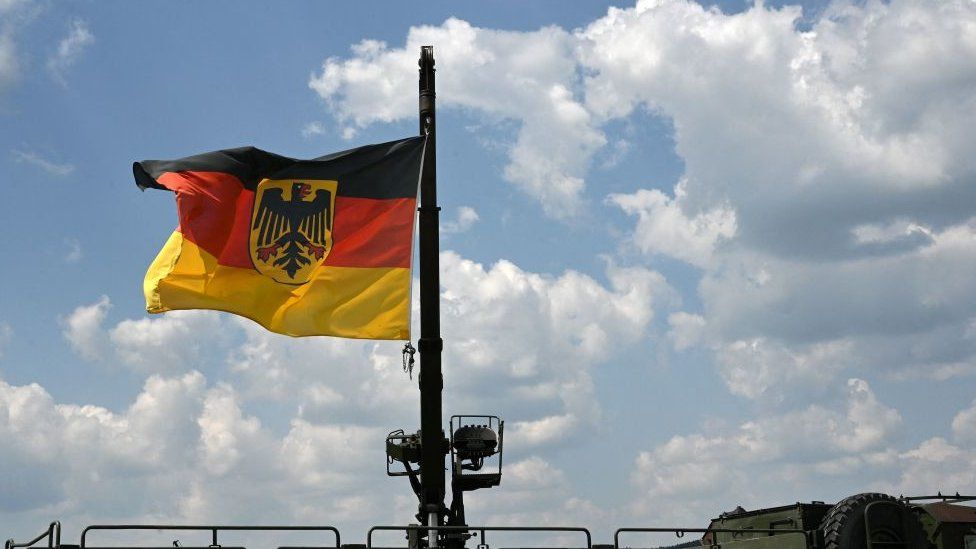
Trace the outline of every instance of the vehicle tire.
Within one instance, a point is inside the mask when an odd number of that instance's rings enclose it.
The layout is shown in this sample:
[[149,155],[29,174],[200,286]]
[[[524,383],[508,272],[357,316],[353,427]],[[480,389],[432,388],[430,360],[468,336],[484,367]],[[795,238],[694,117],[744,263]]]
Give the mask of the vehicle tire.
[[[903,505],[891,496],[879,493],[862,493],[844,499],[832,507],[822,521],[820,527],[824,541],[824,549],[867,549],[867,534],[865,526],[865,511],[870,503],[882,501]],[[908,543],[904,547],[915,549],[928,549],[932,547],[928,540],[926,533],[916,514],[906,508],[904,513],[895,514],[882,512],[872,516],[871,534],[873,541],[896,542]],[[904,521],[899,517],[907,517]]]

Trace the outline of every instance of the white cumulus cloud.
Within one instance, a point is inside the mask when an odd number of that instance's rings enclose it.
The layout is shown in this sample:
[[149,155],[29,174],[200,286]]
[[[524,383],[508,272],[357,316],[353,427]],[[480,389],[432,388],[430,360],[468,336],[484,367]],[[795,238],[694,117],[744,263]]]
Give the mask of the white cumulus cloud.
[[[879,402],[865,380],[849,379],[843,391],[843,403],[839,409],[819,404],[777,415],[772,414],[734,426],[720,425],[719,432],[677,435],[650,450],[641,452],[636,459],[633,477],[641,492],[631,511],[639,515],[662,512],[667,519],[681,523],[691,520],[700,521],[741,504],[749,508],[777,503],[773,498],[779,497],[781,502],[794,501],[800,492],[838,498],[847,495],[842,490],[849,489],[848,475],[864,473],[878,466],[896,468],[896,455],[891,446],[903,420],[897,411]],[[825,494],[814,484],[832,477],[843,479],[837,492]]]
[[108,347],[108,339],[103,328],[103,323],[111,306],[111,302],[108,296],[102,296],[93,304],[80,306],[74,309],[72,313],[62,319],[63,333],[71,346],[79,355],[88,360],[98,360],[104,357]]
[[33,151],[27,150],[13,150],[11,153],[15,161],[27,163],[37,167],[51,175],[64,177],[74,172],[75,168],[71,163],[59,163],[48,159]]
[[317,121],[313,121],[305,124],[301,131],[302,136],[307,139],[317,135],[321,135],[325,133],[325,127],[321,122]]
[[954,436],[960,443],[967,443],[976,446],[976,400],[974,400],[968,408],[962,410],[954,417],[951,425]]
[[629,195],[611,194],[608,200],[630,215],[637,216],[638,220],[632,236],[633,243],[646,254],[661,253],[701,267],[709,266],[717,244],[734,237],[736,230],[736,213],[727,206],[721,206],[689,216],[682,211],[685,194],[683,184],[679,182],[674,191],[674,199],[657,190],[641,190]]
[[580,85],[573,53],[577,43],[572,34],[557,27],[547,27],[531,32],[517,32],[479,28],[453,17],[439,26],[411,27],[403,47],[390,47],[384,42],[365,40],[353,47],[350,59],[331,57],[325,60],[319,73],[312,75],[309,86],[326,101],[337,118],[352,129],[378,122],[389,122],[416,116],[416,97],[402,91],[416,88],[416,61],[421,45],[437,44],[435,51],[439,107],[472,109],[494,119],[511,119],[521,124],[503,173],[506,178],[529,196],[538,200],[547,212],[560,218],[580,212],[585,176],[592,155],[607,142],[589,112],[581,103],[576,91]]
[[5,29],[0,29],[0,93],[4,92],[8,88],[16,81],[20,74],[20,64],[16,44],[14,40],[12,32]]
[[806,347],[784,345],[761,338],[738,340],[722,346],[716,350],[716,358],[721,376],[732,393],[751,399],[762,399],[774,402],[784,402],[800,394],[811,393],[817,394],[833,378],[848,365],[851,344],[842,340],[814,344]]
[[74,238],[64,238],[64,243],[67,249],[63,259],[65,263],[76,263],[83,258],[83,250],[80,241]]
[[67,71],[78,61],[83,53],[96,40],[85,21],[75,20],[69,26],[68,33],[59,43],[56,51],[48,57],[46,66],[53,79],[62,85],[67,85],[66,76]]
[[221,320],[218,313],[209,311],[173,311],[155,318],[128,319],[120,322],[108,331],[108,336],[118,358],[127,366],[145,373],[170,373],[197,369],[196,364],[203,350],[218,346],[224,338]]
[[[525,271],[507,260],[484,266],[452,252],[441,253],[441,306],[444,358],[446,376],[445,409],[505,409],[511,436],[524,448],[563,440],[572,426],[586,427],[599,420],[600,408],[594,396],[592,369],[645,338],[657,308],[670,306],[674,293],[659,273],[642,268],[607,267],[608,285],[573,270],[555,276]],[[232,368],[243,380],[242,392],[253,398],[298,401],[305,418],[360,418],[364,421],[397,421],[417,406],[410,382],[401,369],[400,349],[398,345],[329,339],[292,340],[267,333],[244,322],[247,340],[232,360]]]
[[[807,31],[798,26],[799,7],[772,8],[759,4],[734,15],[681,0],[671,0],[612,10],[577,33],[579,62],[593,71],[587,75],[584,106],[600,119],[630,118],[644,108],[673,122],[676,151],[686,167],[673,199],[655,189],[611,196],[610,201],[639,218],[630,238],[640,249],[697,264],[705,273],[699,289],[710,343],[727,376],[736,372],[729,360],[747,349],[781,349],[783,364],[824,362],[814,357],[828,348],[832,357],[822,370],[828,377],[847,368],[882,368],[900,375],[928,375],[937,379],[971,374],[976,366],[976,348],[963,335],[976,312],[967,272],[973,270],[973,221],[976,217],[971,129],[976,121],[976,41],[971,39],[976,10],[971,2],[932,3],[913,0],[858,5],[835,3],[818,15]],[[750,369],[773,384],[799,377],[772,373],[776,363],[753,353]],[[713,246],[734,234],[734,245]],[[737,385],[739,394],[756,390]]]
[[457,209],[456,219],[450,220],[441,223],[440,230],[441,234],[456,234],[466,232],[476,223],[480,220],[480,217],[475,209],[469,206],[462,206]]
[[4,321],[0,321],[0,358],[3,358],[4,351],[7,346],[12,339],[13,331],[9,324]]
[[593,155],[615,140],[606,136],[612,123],[651,115],[667,119],[674,127],[675,150],[685,168],[671,195],[652,188],[613,193],[606,201],[637,220],[627,239],[645,254],[669,256],[702,269],[699,291],[709,346],[720,351],[741,342],[763,341],[796,358],[816,349],[844,347],[831,362],[865,368],[885,368],[900,375],[961,376],[976,371],[974,340],[960,338],[975,315],[971,272],[976,166],[971,130],[976,125],[976,40],[971,39],[976,10],[972,2],[907,0],[858,5],[834,3],[800,26],[801,8],[756,5],[733,15],[686,0],[638,1],[633,7],[608,9],[607,14],[571,32],[553,26],[521,33],[480,28],[458,19],[410,29],[402,47],[365,39],[346,57],[329,57],[309,82],[340,122],[355,128],[414,116],[415,100],[399,91],[410,87],[416,77],[414,63],[420,44],[436,44],[440,105],[520,123],[503,174],[558,217],[578,212]]
[[1,0],[0,5],[0,97],[14,84],[22,77],[23,64],[23,53],[19,51],[16,35],[32,17],[31,10],[31,0]]
[[700,343],[704,337],[705,321],[701,315],[690,314],[685,312],[676,312],[668,315],[668,322],[670,329],[667,334],[676,351],[682,351],[692,347]]

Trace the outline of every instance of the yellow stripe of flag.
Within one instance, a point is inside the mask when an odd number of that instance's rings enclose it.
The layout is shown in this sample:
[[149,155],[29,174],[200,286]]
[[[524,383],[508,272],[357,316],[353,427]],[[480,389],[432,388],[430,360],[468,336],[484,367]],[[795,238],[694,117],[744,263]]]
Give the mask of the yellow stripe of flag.
[[342,337],[374,339],[409,339],[410,268],[367,268],[320,266],[308,283],[298,286],[280,284],[254,270],[222,265],[211,255],[175,231],[149,268],[144,283],[148,311],[154,313],[184,309],[217,309],[248,317],[270,330],[293,336],[304,336],[328,333]]

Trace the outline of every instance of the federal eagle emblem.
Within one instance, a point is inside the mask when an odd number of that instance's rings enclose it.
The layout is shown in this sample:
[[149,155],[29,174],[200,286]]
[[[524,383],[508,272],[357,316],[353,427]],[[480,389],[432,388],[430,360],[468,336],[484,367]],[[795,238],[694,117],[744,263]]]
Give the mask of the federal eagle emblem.
[[337,182],[328,180],[263,180],[257,187],[252,215],[249,245],[252,262],[258,271],[280,283],[300,285],[308,282],[316,268],[325,260],[332,247],[332,230]]

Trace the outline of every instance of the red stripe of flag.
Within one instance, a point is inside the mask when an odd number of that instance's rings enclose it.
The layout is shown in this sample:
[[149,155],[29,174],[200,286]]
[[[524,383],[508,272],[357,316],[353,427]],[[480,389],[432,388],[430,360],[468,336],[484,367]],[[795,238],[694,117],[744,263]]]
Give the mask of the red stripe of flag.
[[[156,181],[176,193],[180,223],[178,229],[187,239],[217,258],[221,265],[253,269],[249,251],[250,226],[255,192],[247,190],[235,176],[221,172],[165,172]],[[355,198],[339,196],[336,199],[333,232],[333,249],[326,259],[324,265],[350,267],[409,267],[412,253],[412,236],[415,206],[414,198],[380,199]]]
[[409,267],[412,253],[412,235],[416,202],[414,198],[403,198],[383,200],[337,196],[335,204],[336,214],[334,219],[333,236],[334,248],[325,260],[324,265],[350,267]]

